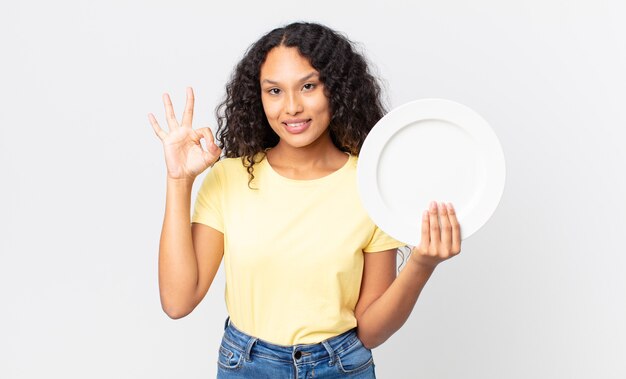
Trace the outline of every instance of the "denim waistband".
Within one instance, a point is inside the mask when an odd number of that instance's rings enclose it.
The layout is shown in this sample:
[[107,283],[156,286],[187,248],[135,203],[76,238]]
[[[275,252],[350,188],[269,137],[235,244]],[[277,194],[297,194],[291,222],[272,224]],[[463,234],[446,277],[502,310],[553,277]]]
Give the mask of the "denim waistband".
[[231,348],[236,349],[242,353],[247,361],[251,360],[253,356],[257,355],[267,359],[286,362],[294,362],[298,364],[309,363],[325,360],[329,360],[330,365],[334,364],[335,360],[335,355],[349,348],[359,341],[356,332],[356,328],[351,329],[338,335],[317,343],[309,344],[299,344],[288,346],[275,344],[249,335],[240,330],[230,322],[230,317],[227,317],[224,326],[225,330],[223,340]]

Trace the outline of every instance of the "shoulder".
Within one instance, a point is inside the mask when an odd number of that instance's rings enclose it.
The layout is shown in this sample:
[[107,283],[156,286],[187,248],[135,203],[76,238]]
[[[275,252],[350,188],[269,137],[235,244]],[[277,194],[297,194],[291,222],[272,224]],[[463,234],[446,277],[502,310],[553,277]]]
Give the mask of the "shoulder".
[[[217,176],[222,183],[231,183],[233,184],[243,182],[248,186],[249,176],[248,169],[244,163],[245,158],[239,157],[233,157],[231,158],[222,158],[213,165],[210,169],[213,172],[209,174],[211,175]],[[253,167],[255,177],[262,175],[264,166],[263,159],[259,159],[255,158],[255,163]]]
[[343,169],[346,173],[352,175],[356,175],[357,168],[358,162],[358,156],[352,155],[350,155]]
[[242,157],[236,157],[234,158],[223,158],[214,163],[210,170],[217,171],[215,172],[220,173],[237,174],[235,173],[240,172],[247,173],[246,168],[243,164]]
[[358,162],[358,156],[354,155],[350,155],[348,163],[349,164],[351,168],[356,169]]
[[[221,167],[221,169],[247,169],[244,164],[244,160],[249,163],[249,159],[244,157],[235,157],[229,158],[223,157],[215,163],[212,167]],[[255,167],[265,159],[265,155],[262,151],[261,153],[257,153],[254,158]]]
[[213,166],[213,168],[218,168],[216,167],[225,168],[230,168],[240,166],[242,167],[243,165],[242,159],[240,157],[237,157],[233,158],[222,158],[216,162]]

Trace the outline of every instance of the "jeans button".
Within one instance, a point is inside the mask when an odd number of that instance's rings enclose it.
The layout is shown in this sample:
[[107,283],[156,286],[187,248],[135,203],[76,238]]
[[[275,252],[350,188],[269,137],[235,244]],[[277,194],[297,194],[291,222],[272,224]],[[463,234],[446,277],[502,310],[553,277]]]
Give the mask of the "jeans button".
[[294,355],[294,356],[296,359],[300,359],[302,355],[303,354],[299,351],[296,351]]

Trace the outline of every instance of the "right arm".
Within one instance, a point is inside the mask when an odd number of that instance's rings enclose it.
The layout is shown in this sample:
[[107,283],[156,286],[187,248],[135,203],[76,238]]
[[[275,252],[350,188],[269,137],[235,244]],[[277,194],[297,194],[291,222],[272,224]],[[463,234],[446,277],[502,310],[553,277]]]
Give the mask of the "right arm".
[[[215,145],[210,129],[202,128],[194,131],[191,127],[193,112],[193,91],[188,88],[186,107],[181,126],[177,123],[169,96],[163,96],[170,133],[163,132],[153,115],[149,115],[150,121],[156,134],[163,142],[167,167],[167,184],[165,213],[160,242],[159,255],[159,286],[162,308],[168,316],[174,319],[186,316],[197,306],[207,293],[221,262],[224,246],[222,233],[208,226],[190,222],[191,192],[195,177],[216,161],[221,153],[220,149]],[[208,150],[203,149],[200,142],[204,137]]]
[[166,206],[159,251],[159,285],[162,308],[169,317],[176,319],[186,316],[199,304],[206,294],[213,280],[221,262],[223,254],[223,234],[208,226],[196,223],[190,224],[190,207],[191,189],[193,182],[179,181],[168,179],[167,183]]

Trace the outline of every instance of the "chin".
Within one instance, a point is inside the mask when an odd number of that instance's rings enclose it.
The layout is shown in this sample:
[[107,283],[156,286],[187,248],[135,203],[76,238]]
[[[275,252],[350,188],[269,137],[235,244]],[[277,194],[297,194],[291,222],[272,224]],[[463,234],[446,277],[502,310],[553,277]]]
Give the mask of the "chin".
[[294,140],[296,141],[289,139],[282,139],[283,143],[288,146],[294,148],[304,148],[313,145],[315,141],[305,140],[307,141],[301,140]]
[[309,146],[314,144],[323,137],[319,135],[312,135],[308,133],[295,134],[284,133],[278,135],[280,139],[279,143],[284,144],[290,147],[297,148],[301,148]]

